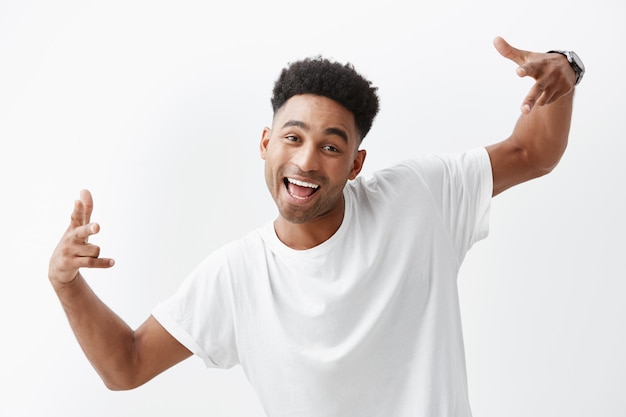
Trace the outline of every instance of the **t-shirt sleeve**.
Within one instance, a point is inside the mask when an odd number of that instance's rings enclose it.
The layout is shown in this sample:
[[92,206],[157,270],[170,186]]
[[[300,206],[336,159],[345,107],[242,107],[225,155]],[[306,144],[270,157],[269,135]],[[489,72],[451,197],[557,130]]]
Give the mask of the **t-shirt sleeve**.
[[227,263],[224,255],[221,251],[217,251],[204,260],[186,279],[175,294],[155,307],[152,314],[159,323],[175,338],[193,353],[203,359],[207,367],[222,368],[230,368],[239,362],[236,343],[232,289],[232,285]]
[[486,149],[481,147],[463,153],[436,155],[425,157],[414,162],[415,168],[421,180],[428,189],[435,205],[440,213],[442,221],[449,234],[456,251],[459,264],[463,260],[466,253],[474,243],[488,236],[489,228],[489,217],[493,188],[492,173],[490,159]]

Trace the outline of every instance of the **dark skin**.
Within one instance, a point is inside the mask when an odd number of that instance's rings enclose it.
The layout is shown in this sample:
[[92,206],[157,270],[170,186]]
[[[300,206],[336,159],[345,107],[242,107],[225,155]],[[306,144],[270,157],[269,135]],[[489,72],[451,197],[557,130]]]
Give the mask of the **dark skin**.
[[[352,114],[331,100],[308,95],[293,97],[276,113],[273,126],[263,130],[260,149],[266,164],[266,181],[279,209],[279,215],[274,224],[279,238],[294,249],[306,249],[317,245],[333,235],[342,222],[344,202],[340,189],[346,181],[358,175],[365,159],[365,151],[358,150],[359,139]],[[99,232],[99,224],[90,222],[94,204],[91,194],[84,189],[75,203],[69,226],[51,256],[48,276],[66,312],[73,330],[84,352],[108,388],[115,390],[130,389],[141,385],[170,367],[189,357],[192,353],[175,339],[151,316],[136,331],[131,328],[96,296],[80,273],[81,268],[110,268],[115,264],[111,258],[100,258],[100,248],[89,242],[89,238]],[[575,75],[564,56],[557,54],[534,53],[513,48],[501,38],[496,38],[494,45],[501,55],[518,64],[517,75],[537,80],[523,101],[519,120],[508,138],[487,148],[492,164],[494,196],[511,187],[550,172],[558,163],[567,145],[572,110]],[[320,188],[309,196],[305,189]],[[298,184],[288,186],[287,177]]]
[[[306,94],[291,97],[274,117],[272,129],[264,128],[260,148],[261,156],[266,162],[266,182],[279,211],[279,215],[274,224],[277,235],[285,244],[295,249],[307,249],[318,245],[333,235],[342,223],[344,211],[343,189],[347,181],[355,178],[361,170],[366,154],[365,150],[359,150],[360,137],[356,128],[352,113],[339,104],[325,97]],[[293,193],[304,193],[299,196]]]
[[496,38],[494,45],[500,54],[518,64],[517,73],[520,77],[529,76],[537,80],[524,100],[521,109],[522,113],[510,137],[503,141],[487,147],[491,159],[494,185],[493,192],[494,196],[513,186],[548,173],[557,165],[567,146],[572,113],[574,89],[576,75],[563,55],[528,52],[514,48],[501,38]]
[[175,339],[151,316],[138,328],[134,331],[118,316],[103,303],[89,287],[79,270],[81,268],[111,268],[114,264],[112,259],[99,257],[100,248],[88,242],[89,237],[99,232],[99,225],[90,221],[93,208],[93,200],[88,190],[82,190],[79,200],[75,202],[69,226],[51,257],[49,271],[49,278],[65,310],[72,328],[84,352],[108,388],[115,390],[129,389],[141,385],[173,365],[191,356],[191,352]]

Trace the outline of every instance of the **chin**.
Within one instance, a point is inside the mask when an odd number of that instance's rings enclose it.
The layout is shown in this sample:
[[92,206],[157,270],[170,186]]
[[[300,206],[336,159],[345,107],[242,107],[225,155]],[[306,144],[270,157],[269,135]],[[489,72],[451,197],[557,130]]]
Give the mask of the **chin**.
[[281,211],[280,213],[281,217],[281,218],[290,223],[295,224],[303,224],[309,222],[311,219],[311,217],[305,214],[293,213],[287,214]]

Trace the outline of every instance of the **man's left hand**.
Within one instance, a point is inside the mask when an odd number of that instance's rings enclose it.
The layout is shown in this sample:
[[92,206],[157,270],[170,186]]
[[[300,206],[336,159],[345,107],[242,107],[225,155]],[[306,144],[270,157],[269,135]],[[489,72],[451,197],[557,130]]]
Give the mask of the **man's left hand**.
[[493,44],[500,54],[518,64],[517,73],[520,77],[530,76],[535,79],[535,83],[523,101],[521,108],[522,113],[528,114],[535,105],[543,106],[554,102],[573,89],[576,81],[576,75],[566,58],[562,54],[552,53],[539,53],[522,50],[513,47],[501,37],[496,37]]

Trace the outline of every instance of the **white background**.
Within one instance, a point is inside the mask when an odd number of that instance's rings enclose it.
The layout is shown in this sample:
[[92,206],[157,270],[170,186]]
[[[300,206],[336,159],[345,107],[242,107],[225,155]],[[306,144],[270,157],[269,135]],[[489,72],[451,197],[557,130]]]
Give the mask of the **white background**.
[[364,174],[410,155],[463,150],[505,139],[512,129],[531,81],[515,76],[515,64],[499,56],[490,42],[498,34],[518,47],[532,50],[575,49],[589,70],[577,92],[569,149],[553,174],[510,190],[493,201],[491,235],[468,254],[460,280],[471,401],[475,417],[518,416],[626,416],[626,349],[624,177],[625,26],[625,3],[617,0],[442,1],[320,0],[313,2],[281,1],[56,1],[0,0],[0,397],[0,416],[260,416],[264,415],[240,368],[207,371],[199,358],[191,358],[135,391],[108,392],[81,353],[46,276],[49,256],[68,223],[72,205],[81,188],[90,188],[96,201],[94,219],[102,225],[102,233],[92,240],[118,262],[111,271],[86,271],[89,282],[105,302],[135,328],[147,317],[152,307],[173,292],[187,274],[210,251],[275,217],[275,209],[264,184],[258,146],[262,128],[271,123],[270,92],[279,72],[288,62],[318,54],[353,64],[379,87],[382,110],[363,146],[369,151]]

